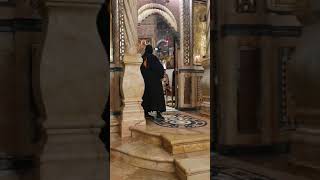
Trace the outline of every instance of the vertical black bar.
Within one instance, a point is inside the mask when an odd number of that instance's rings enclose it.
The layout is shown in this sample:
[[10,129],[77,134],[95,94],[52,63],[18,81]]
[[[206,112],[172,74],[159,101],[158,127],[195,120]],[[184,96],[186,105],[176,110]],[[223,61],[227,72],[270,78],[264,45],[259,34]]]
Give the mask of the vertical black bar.
[[[211,32],[210,38],[211,36],[210,43],[211,41],[210,50],[210,70],[210,106],[214,108],[210,108],[211,118],[212,121],[211,126],[211,151],[215,151],[217,150],[218,140],[218,121],[219,115],[218,117],[219,107],[219,90],[218,81],[219,77],[218,70],[219,56],[218,43],[219,38],[218,27],[218,20],[217,16],[218,14],[217,9],[218,3],[217,5],[217,0],[212,0],[210,4],[211,11],[210,14],[211,22],[210,20],[210,34]],[[213,24],[212,26],[211,24],[212,22]]]

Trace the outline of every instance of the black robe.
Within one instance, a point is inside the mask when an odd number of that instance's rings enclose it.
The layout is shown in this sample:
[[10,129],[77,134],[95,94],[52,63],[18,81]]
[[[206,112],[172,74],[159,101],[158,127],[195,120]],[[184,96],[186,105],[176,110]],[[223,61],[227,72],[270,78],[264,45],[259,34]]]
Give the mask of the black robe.
[[[101,7],[98,13],[96,21],[97,28],[99,35],[108,57],[109,57],[109,48],[110,50],[109,41],[109,28],[110,14],[111,13],[107,12],[107,7],[105,3],[101,6]],[[111,124],[108,122],[110,115],[110,110],[109,112],[110,106],[110,95],[109,93],[107,102],[105,104],[104,110],[101,116],[104,121],[105,121],[105,125],[102,128],[99,135],[100,138],[104,144],[107,151],[109,151],[110,144],[108,136],[110,132],[109,133],[110,129],[108,125],[109,124]],[[109,67],[109,62],[108,60],[107,64]]]
[[164,69],[158,58],[152,54],[147,54],[142,57],[143,59],[147,59],[147,68],[144,67],[143,62],[140,67],[141,73],[143,77],[145,85],[145,88],[144,93],[142,99],[143,100],[142,104],[141,104],[144,109],[145,112],[155,111],[164,112],[166,111],[166,107],[165,102],[163,88],[161,79],[164,77]]

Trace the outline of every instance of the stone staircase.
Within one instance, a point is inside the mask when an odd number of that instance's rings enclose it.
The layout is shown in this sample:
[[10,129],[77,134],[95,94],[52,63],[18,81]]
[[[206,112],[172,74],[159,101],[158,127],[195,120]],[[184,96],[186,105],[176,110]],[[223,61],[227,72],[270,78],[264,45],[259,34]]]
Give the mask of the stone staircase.
[[157,172],[175,173],[180,180],[210,180],[210,140],[209,135],[203,134],[190,135],[162,133],[149,131],[138,127],[130,127],[131,137],[125,140],[120,140],[115,143],[112,143],[111,148],[111,161],[121,161],[136,167]]

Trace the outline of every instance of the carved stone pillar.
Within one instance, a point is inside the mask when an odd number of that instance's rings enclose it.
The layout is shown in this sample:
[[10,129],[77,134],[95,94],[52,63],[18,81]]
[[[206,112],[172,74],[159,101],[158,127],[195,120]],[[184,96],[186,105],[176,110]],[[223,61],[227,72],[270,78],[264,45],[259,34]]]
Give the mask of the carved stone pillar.
[[101,118],[108,92],[107,84],[109,84],[108,71],[108,60],[96,28],[96,17],[103,1],[95,0],[82,0],[78,1],[66,0],[58,1],[54,0],[46,1],[48,21],[46,36],[45,38],[40,69],[40,78],[41,90],[46,112],[46,116],[45,127],[48,135],[48,139],[41,157],[41,180],[65,180],[76,179],[81,180],[90,179],[105,180],[109,176],[105,173],[108,166],[108,160],[106,152],[98,137],[99,132],[104,123]]
[[207,44],[206,42],[207,48],[207,58],[202,60],[202,65],[204,69],[204,73],[202,79],[201,78],[202,96],[202,101],[201,106],[200,113],[210,116],[210,1],[208,1],[207,4]]
[[196,63],[193,58],[193,0],[180,0],[180,11],[181,9],[180,18],[180,29],[181,27],[180,33],[181,37],[180,42],[180,48],[181,46],[178,62],[178,106],[177,108],[181,110],[188,109],[195,109],[199,107],[199,103],[200,78],[203,72],[203,68]]
[[204,69],[204,72],[201,81],[202,102],[201,105],[200,113],[205,115],[210,116],[210,58],[209,58],[202,60],[202,65]]
[[111,2],[111,14],[112,12],[111,20],[111,30],[110,41],[111,53],[112,57],[110,60],[110,133],[119,133],[119,125],[121,118],[121,103],[122,99],[121,94],[121,79],[123,75],[123,66],[121,61],[123,57],[121,51],[122,51],[120,43],[124,38],[120,38],[123,34],[123,27],[121,27],[120,22],[123,22],[122,18],[123,12],[120,5],[120,1],[116,0]]
[[119,0],[123,2],[125,14],[124,18],[125,30],[125,42],[126,46],[124,58],[123,62],[125,67],[122,86],[123,93],[124,99],[123,98],[124,105],[122,117],[121,128],[121,137],[125,137],[130,136],[130,132],[129,127],[134,125],[138,125],[145,126],[146,123],[143,112],[143,109],[141,105],[141,101],[144,89],[144,84],[142,76],[140,72],[140,66],[142,62],[142,58],[137,53],[137,48],[136,46],[138,41],[137,26],[138,19],[137,6],[137,0],[127,1]]

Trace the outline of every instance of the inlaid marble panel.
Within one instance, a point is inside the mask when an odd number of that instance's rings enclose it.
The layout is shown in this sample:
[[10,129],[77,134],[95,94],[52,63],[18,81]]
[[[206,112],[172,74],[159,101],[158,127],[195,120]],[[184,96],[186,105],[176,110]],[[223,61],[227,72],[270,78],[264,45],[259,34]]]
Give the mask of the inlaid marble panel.
[[185,76],[184,91],[184,103],[187,104],[191,104],[192,87],[192,78],[191,76],[187,76],[186,78]]

